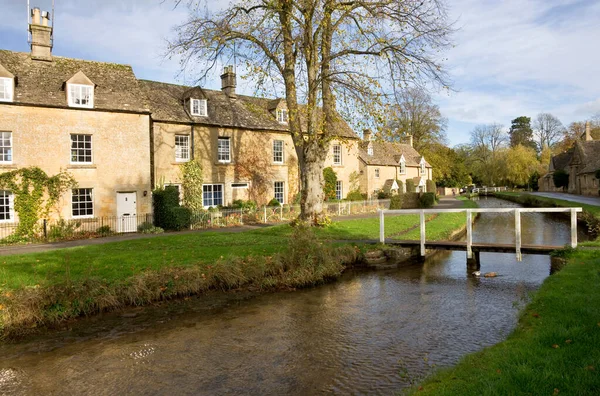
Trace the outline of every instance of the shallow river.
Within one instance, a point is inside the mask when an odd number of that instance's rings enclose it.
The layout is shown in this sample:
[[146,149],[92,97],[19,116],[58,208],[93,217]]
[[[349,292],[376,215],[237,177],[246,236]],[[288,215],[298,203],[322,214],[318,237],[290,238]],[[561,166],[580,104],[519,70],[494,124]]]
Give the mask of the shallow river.
[[[0,345],[0,394],[16,395],[53,394],[59,395],[188,394],[222,395],[226,394],[301,395],[326,393],[345,394],[392,394],[417,381],[437,367],[452,365],[465,355],[502,341],[515,326],[519,310],[550,273],[550,259],[546,256],[523,255],[523,262],[516,262],[514,254],[481,254],[481,272],[499,272],[498,278],[476,278],[467,274],[465,252],[439,253],[424,263],[389,271],[349,273],[333,284],[296,292],[270,294],[253,297],[242,293],[226,296],[219,294],[108,314],[71,323],[70,328],[31,338],[14,345]],[[561,245],[570,241],[568,222],[538,214],[523,214],[523,243]],[[514,242],[514,214],[482,215],[474,227],[474,242]],[[489,198],[480,202],[481,207],[510,207],[515,205]]]

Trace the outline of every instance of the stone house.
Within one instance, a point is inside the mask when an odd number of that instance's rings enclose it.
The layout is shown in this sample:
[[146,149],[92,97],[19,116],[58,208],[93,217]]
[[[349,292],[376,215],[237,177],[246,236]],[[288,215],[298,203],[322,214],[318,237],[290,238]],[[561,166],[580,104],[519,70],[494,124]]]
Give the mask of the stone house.
[[[149,100],[152,122],[153,149],[152,172],[156,183],[181,186],[181,165],[193,158],[199,159],[203,169],[203,202],[205,206],[228,205],[234,201],[252,199],[261,204],[267,203],[273,198],[284,204],[292,203],[299,190],[299,172],[297,156],[287,122],[287,108],[284,100],[260,98],[236,94],[236,77],[232,67],[226,67],[221,77],[222,87],[221,91],[149,81],[140,81]],[[332,141],[325,165],[333,167],[338,177],[337,189],[339,198],[345,197],[352,172],[358,172],[357,143],[359,139],[346,123],[340,120],[335,131],[337,139]]]
[[[149,137],[151,123],[149,110],[145,106],[145,96],[130,66],[58,57],[52,54],[51,32],[46,15],[40,15],[39,9],[34,9],[30,29],[32,33],[31,53],[23,53],[0,50],[0,173],[24,167],[37,166],[51,176],[65,169],[72,174],[78,183],[78,187],[65,196],[60,204],[59,213],[60,217],[87,219],[102,216],[126,216],[151,212],[150,148]],[[12,191],[0,191],[0,222],[15,222]]]
[[379,191],[392,192],[399,189],[397,180],[402,181],[404,193],[406,190],[406,181],[411,179],[415,186],[415,192],[426,192],[426,181],[432,179],[432,167],[412,146],[412,138],[410,144],[404,144],[373,140],[371,131],[366,129],[363,133],[363,139],[359,144],[359,159],[361,192],[375,197]]
[[587,122],[585,132],[569,151],[553,156],[550,161],[548,172],[538,180],[539,191],[562,192],[563,188],[556,188],[554,185],[553,176],[554,172],[560,169],[566,172],[569,176],[569,183],[567,192],[574,194],[585,195],[597,195],[600,188],[598,179],[595,177],[595,173],[600,167],[600,141],[593,140],[590,130],[590,124]]

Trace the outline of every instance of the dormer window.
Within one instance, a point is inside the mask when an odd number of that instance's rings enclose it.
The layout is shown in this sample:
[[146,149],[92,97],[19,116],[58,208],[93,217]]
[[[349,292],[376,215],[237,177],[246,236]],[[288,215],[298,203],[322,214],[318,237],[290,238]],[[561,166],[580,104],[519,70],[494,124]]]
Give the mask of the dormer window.
[[402,154],[400,161],[400,168],[399,173],[402,174],[406,174],[406,164],[404,156]]
[[72,107],[93,108],[93,91],[94,87],[90,85],[74,84],[70,83],[72,84],[68,84],[68,104]]
[[0,78],[0,101],[11,102],[13,101],[14,82],[14,78],[7,78],[4,77]]
[[420,163],[420,172],[421,176],[426,175],[426,164],[423,156]]
[[369,143],[367,150],[367,152],[369,156],[373,156],[373,147],[371,143]]
[[288,123],[288,113],[287,109],[278,109],[277,112],[277,120],[279,123],[286,124]]
[[207,116],[207,100],[205,99],[191,99],[190,102],[190,111],[191,115],[196,116]]

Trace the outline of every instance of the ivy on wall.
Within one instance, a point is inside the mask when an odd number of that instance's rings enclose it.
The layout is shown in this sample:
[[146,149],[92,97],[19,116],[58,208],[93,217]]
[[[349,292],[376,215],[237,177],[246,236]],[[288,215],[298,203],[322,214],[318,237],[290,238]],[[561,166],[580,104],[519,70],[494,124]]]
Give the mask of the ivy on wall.
[[41,168],[35,167],[22,168],[0,174],[0,189],[9,190],[14,194],[14,209],[19,217],[19,222],[15,234],[20,236],[29,237],[34,237],[36,230],[36,226],[40,218],[46,217],[55,206],[62,195],[68,190],[77,186],[77,184],[71,174],[63,170],[54,176],[48,176]]
[[184,163],[181,167],[181,176],[183,192],[183,205],[193,212],[200,212],[203,208],[203,186],[202,188],[203,180],[202,166],[199,160],[194,159]]

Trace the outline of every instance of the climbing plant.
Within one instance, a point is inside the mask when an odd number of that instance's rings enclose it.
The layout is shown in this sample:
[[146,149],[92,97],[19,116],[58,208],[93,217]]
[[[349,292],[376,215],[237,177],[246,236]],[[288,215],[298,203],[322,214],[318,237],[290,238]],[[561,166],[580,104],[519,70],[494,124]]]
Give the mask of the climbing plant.
[[4,190],[10,190],[14,196],[14,209],[19,217],[19,222],[14,234],[25,237],[33,237],[35,234],[35,228],[40,218],[46,217],[55,206],[62,195],[69,189],[76,187],[77,184],[71,174],[62,170],[57,174],[53,176],[49,176],[42,170],[38,167],[29,167],[27,168],[22,168],[0,174],[0,188]]
[[203,171],[201,163],[196,158],[183,164],[181,168],[181,176],[183,192],[183,205],[193,212],[197,212],[203,210]]
[[332,167],[328,167],[323,169],[324,184],[323,189],[325,200],[329,200],[336,199],[336,190],[337,176],[335,172]]

